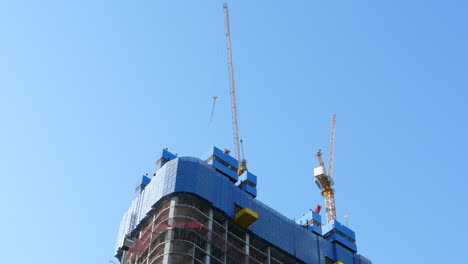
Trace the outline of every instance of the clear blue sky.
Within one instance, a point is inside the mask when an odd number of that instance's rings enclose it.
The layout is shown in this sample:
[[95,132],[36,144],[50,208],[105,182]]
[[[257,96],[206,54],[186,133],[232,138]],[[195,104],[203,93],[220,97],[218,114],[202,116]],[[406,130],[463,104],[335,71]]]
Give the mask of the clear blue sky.
[[[463,261],[467,232],[462,222],[467,218],[467,138],[468,3],[462,0],[254,1],[230,1],[232,37],[238,93],[240,129],[251,171],[259,176],[258,198],[290,218],[296,217],[323,201],[313,181],[314,153],[319,147],[328,152],[329,120],[331,113],[337,113],[335,176],[337,212],[340,217],[349,213],[349,226],[357,232],[358,251],[378,264],[413,263],[453,263]],[[3,263],[68,263],[106,263],[112,259],[120,218],[128,208],[140,175],[154,170],[153,163],[164,146],[184,156],[201,156],[212,145],[233,149],[222,8],[222,1],[134,1],[98,0],[62,1],[2,0],[0,6],[0,194],[2,237],[0,244]],[[213,122],[208,124],[213,95],[219,96]]]

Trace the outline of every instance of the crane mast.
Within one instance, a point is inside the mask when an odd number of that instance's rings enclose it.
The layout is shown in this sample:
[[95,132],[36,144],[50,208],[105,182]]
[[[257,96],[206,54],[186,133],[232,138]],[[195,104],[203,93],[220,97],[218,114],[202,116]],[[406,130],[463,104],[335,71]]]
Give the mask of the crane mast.
[[239,134],[238,121],[237,108],[236,95],[234,73],[231,43],[230,29],[229,16],[228,3],[223,3],[224,16],[225,32],[226,38],[227,56],[229,72],[230,99],[231,99],[232,122],[233,128],[233,134],[235,149],[235,154],[238,161],[241,161],[240,145]]
[[324,162],[323,162],[321,150],[318,151],[316,155],[320,166],[314,169],[315,182],[321,191],[321,193],[324,198],[325,202],[327,223],[336,220],[336,212],[335,199],[334,195],[335,193],[333,188],[334,182],[332,177],[334,156],[335,132],[336,115],[333,113],[331,124],[330,147],[329,165],[328,172],[326,172]]

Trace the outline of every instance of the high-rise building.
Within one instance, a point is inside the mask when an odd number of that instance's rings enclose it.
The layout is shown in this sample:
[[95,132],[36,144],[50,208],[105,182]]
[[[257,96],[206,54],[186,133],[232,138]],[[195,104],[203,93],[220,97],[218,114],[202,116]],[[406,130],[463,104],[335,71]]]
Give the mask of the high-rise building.
[[123,264],[195,263],[249,263],[288,264],[298,263],[321,264],[339,263],[348,264],[371,264],[371,262],[357,253],[355,235],[352,230],[336,221],[323,225],[319,214],[314,211],[309,211],[297,220],[291,220],[256,199],[256,176],[248,171],[238,177],[238,161],[226,152],[214,147],[204,159],[189,157],[178,157],[165,149],[157,163],[158,168],[151,179],[145,175],[138,189],[139,193],[122,219],[118,238],[116,256]]

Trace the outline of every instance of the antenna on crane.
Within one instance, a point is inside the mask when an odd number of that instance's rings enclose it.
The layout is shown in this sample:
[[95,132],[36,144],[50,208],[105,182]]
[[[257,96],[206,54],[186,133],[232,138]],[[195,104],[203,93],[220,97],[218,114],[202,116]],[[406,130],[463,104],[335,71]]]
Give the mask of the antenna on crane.
[[335,204],[334,191],[333,187],[334,183],[332,176],[333,168],[333,161],[335,137],[335,130],[336,116],[334,113],[332,116],[331,126],[330,147],[329,165],[328,174],[325,170],[324,162],[323,162],[321,150],[318,151],[316,155],[320,166],[314,169],[315,182],[321,191],[321,193],[325,200],[326,214],[327,222],[330,222],[336,220],[336,208]]
[[230,31],[229,14],[228,3],[223,4],[226,41],[227,55],[229,71],[229,82],[230,90],[231,106],[232,116],[233,134],[235,149],[235,155],[239,163],[238,174],[240,175],[247,170],[246,161],[245,159],[241,158],[241,154],[239,134],[238,119],[237,109],[236,94],[234,72],[232,53],[231,40]]

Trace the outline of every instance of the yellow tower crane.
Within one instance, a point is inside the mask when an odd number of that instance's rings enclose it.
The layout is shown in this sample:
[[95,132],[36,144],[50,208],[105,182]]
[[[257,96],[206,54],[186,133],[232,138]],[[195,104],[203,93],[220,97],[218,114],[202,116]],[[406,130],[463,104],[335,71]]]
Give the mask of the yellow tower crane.
[[332,176],[333,170],[334,153],[335,135],[335,131],[336,115],[333,113],[331,123],[330,148],[329,163],[328,174],[327,174],[323,160],[321,150],[319,150],[316,154],[319,163],[319,167],[314,169],[315,182],[321,191],[321,193],[325,200],[326,213],[327,223],[336,220],[336,209],[335,202],[334,191],[333,187],[334,183]]

